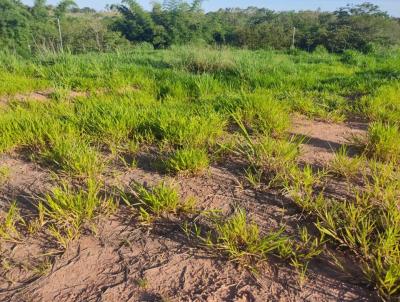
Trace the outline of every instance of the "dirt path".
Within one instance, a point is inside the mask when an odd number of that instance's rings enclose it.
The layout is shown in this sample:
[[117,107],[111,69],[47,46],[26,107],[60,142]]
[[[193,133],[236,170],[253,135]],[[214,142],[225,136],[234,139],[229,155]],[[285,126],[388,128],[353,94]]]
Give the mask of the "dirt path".
[[[57,93],[57,91],[53,88],[43,90],[39,91],[35,91],[23,93],[19,93],[12,95],[0,95],[0,103],[5,105],[13,101],[20,102],[34,101],[41,102],[45,102],[55,98]],[[108,89],[104,88],[98,88],[95,93],[87,91],[78,91],[70,90],[61,97],[71,100],[82,97],[85,98],[89,97],[92,95],[100,95],[108,93]],[[128,85],[117,89],[117,93],[123,94],[139,90],[136,86]]]
[[367,129],[367,124],[360,122],[348,122],[339,124],[310,120],[303,117],[295,117],[293,121],[293,128],[292,133],[303,136],[305,140],[302,146],[301,160],[311,164],[323,165],[330,161],[334,157],[334,153],[344,145],[349,145],[351,149],[353,137],[361,137],[365,136]]

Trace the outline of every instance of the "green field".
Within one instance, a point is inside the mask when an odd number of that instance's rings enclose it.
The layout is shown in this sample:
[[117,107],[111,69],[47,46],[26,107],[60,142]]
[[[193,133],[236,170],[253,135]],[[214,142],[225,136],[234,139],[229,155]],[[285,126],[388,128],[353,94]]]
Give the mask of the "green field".
[[[228,48],[174,46],[166,50],[154,50],[142,45],[128,51],[77,55],[67,54],[37,56],[28,60],[6,54],[0,56],[0,153],[0,177],[3,195],[10,187],[14,195],[0,200],[0,255],[4,260],[0,269],[0,284],[9,284],[9,288],[1,286],[0,296],[25,292],[13,290],[15,284],[30,284],[18,280],[10,281],[10,275],[19,264],[11,258],[10,245],[28,246],[40,236],[57,248],[41,262],[25,266],[25,270],[33,272],[37,283],[51,273],[50,267],[76,243],[88,236],[96,237],[99,221],[124,214],[133,219],[129,226],[149,232],[166,223],[174,226],[174,233],[185,238],[195,252],[203,250],[227,263],[233,262],[257,276],[270,261],[294,271],[299,284],[307,284],[321,261],[327,261],[356,280],[357,285],[373,299],[396,300],[400,295],[400,51],[396,47],[365,54],[349,50],[341,54],[332,54],[320,49],[311,53],[301,51],[243,50]],[[266,199],[273,193],[282,203],[282,216],[300,217],[293,228],[287,226],[283,217],[273,228],[257,218],[257,209],[251,210],[241,199],[226,201],[230,211],[202,202],[205,196],[184,196],[178,192],[202,179],[211,179],[214,170],[222,166],[237,178],[241,189]],[[360,124],[363,132],[326,151],[333,158],[317,163],[301,155],[311,138],[306,133],[293,135],[298,119],[308,122],[317,133],[319,124],[346,127],[352,123]],[[16,164],[34,166],[51,179],[48,186],[40,186],[36,194],[16,191]],[[118,183],[117,174],[145,171],[154,182],[135,177],[129,184]],[[27,193],[31,206],[19,202]],[[350,261],[353,268],[350,272],[345,269]],[[10,158],[18,163],[9,165]],[[140,280],[141,285],[152,280]]]

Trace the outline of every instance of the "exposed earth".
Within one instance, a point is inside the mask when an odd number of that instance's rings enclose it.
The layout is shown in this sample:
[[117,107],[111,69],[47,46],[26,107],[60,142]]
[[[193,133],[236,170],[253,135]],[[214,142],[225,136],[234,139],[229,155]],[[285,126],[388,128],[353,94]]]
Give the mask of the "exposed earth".
[[[301,283],[294,269],[281,261],[274,259],[260,265],[255,272],[208,250],[187,238],[179,225],[173,221],[159,221],[150,227],[139,225],[129,210],[122,205],[119,210],[107,217],[99,217],[95,227],[91,225],[82,236],[71,243],[65,251],[39,233],[26,235],[21,241],[0,243],[0,301],[226,301],[372,301],[376,299],[374,292],[361,283],[358,273],[353,267],[350,259],[345,271],[340,270],[325,257],[320,257],[311,263],[306,280]],[[300,225],[313,224],[292,201],[278,191],[247,188],[243,181],[240,167],[231,161],[212,165],[207,173],[194,177],[170,177],[162,175],[143,165],[133,169],[121,168],[118,172],[103,176],[106,187],[127,187],[131,181],[149,184],[154,184],[166,178],[177,184],[183,199],[194,195],[202,209],[222,209],[223,213],[230,214],[237,205],[245,209],[262,230],[276,229],[282,224],[287,226],[286,231],[290,234]],[[25,215],[33,215],[35,211],[35,201],[41,198],[54,184],[54,178],[48,170],[20,155],[11,154],[1,157],[0,164],[10,168],[10,176],[1,188],[0,210],[5,211],[15,199]],[[292,133],[304,135],[305,139],[301,151],[301,160],[314,165],[325,166],[342,144],[350,144],[352,136],[364,135],[366,126],[362,123],[350,123],[334,124],[309,120],[303,117],[295,117]],[[331,250],[337,258],[341,259],[341,251]]]

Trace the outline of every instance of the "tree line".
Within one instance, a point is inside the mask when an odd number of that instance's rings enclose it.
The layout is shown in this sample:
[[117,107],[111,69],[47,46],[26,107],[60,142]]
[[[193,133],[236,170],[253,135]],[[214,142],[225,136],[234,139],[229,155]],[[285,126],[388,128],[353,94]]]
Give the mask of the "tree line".
[[391,16],[372,3],[366,3],[342,7],[333,12],[313,11],[293,11],[277,12],[264,8],[249,7],[245,9],[229,8],[206,13],[202,8],[201,0],[194,0],[190,3],[179,0],[166,0],[162,3],[154,3],[151,10],[147,11],[134,0],[123,0],[121,4],[108,6],[105,11],[97,12],[90,8],[80,8],[71,0],[61,0],[56,6],[48,5],[45,0],[35,0],[33,6],[28,6],[17,0],[0,0],[0,49],[28,55],[39,52],[54,52],[69,51],[75,53],[98,51],[108,51],[128,47],[132,44],[145,43],[155,48],[166,48],[176,44],[198,43],[222,46],[224,45],[254,49],[286,49],[293,47],[311,52],[320,46],[331,52],[342,52],[348,49],[353,49],[364,52],[370,51],[376,46],[386,47],[398,44],[400,40],[400,20]]

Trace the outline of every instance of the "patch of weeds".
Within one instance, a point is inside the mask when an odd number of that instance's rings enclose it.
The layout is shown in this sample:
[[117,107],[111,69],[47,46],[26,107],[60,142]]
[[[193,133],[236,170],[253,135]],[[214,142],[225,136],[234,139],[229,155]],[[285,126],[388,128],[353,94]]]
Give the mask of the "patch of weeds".
[[11,171],[9,167],[5,166],[1,166],[0,169],[0,184],[3,184],[7,182],[10,177]]
[[245,177],[248,182],[254,189],[258,189],[261,186],[262,182],[263,171],[255,168],[251,166],[245,170]]
[[71,91],[69,88],[58,86],[59,87],[55,87],[53,91],[49,94],[50,99],[51,99],[58,102],[68,99],[71,93]]
[[111,152],[112,158],[116,160],[117,162],[121,162],[125,167],[130,168],[134,168],[137,166],[137,162],[135,158],[139,150],[140,146],[138,142],[134,140],[130,140],[127,142],[111,142],[107,143],[107,147]]
[[262,167],[264,171],[268,174],[269,185],[281,185],[288,175],[292,166],[296,164],[299,153],[299,146],[300,142],[294,139],[290,141],[280,140],[273,139],[269,137],[263,137],[255,146],[255,153],[257,156],[258,164],[256,161],[256,166]]
[[382,163],[378,161],[373,160],[369,160],[367,164],[368,168],[363,172],[364,191],[369,197],[369,199],[380,204],[385,204],[389,202],[394,202],[400,198],[400,171],[397,163]]
[[51,257],[46,257],[40,261],[32,268],[33,272],[38,276],[44,276],[48,274],[51,271],[53,264]]
[[86,188],[81,188],[75,189],[65,183],[57,187],[38,204],[39,216],[42,220],[41,225],[47,225],[51,235],[56,238],[59,243],[62,247],[66,248],[69,242],[80,235],[82,228],[93,220],[99,212],[101,208],[111,207],[114,202],[111,198],[103,197],[99,186],[94,179],[87,179]]
[[148,287],[149,283],[149,281],[148,280],[144,278],[139,278],[141,279],[137,279],[135,283],[137,284],[137,286],[143,289],[146,289]]
[[346,113],[349,111],[349,108],[347,100],[340,96],[334,93],[309,92],[299,91],[295,91],[293,92],[284,92],[282,97],[288,101],[291,107],[293,112],[302,114],[310,118],[315,118],[333,122],[344,122]]
[[342,146],[335,154],[334,158],[329,164],[329,171],[336,176],[340,177],[344,177],[348,181],[353,181],[357,179],[361,172],[364,167],[365,169],[364,161],[365,159],[361,157],[350,158],[346,147]]
[[300,284],[303,284],[306,279],[306,275],[310,261],[321,254],[324,249],[325,239],[325,235],[322,233],[320,237],[313,236],[309,233],[306,227],[302,227],[299,232],[299,238],[296,240],[291,240],[289,247],[286,251],[281,251],[281,257],[289,257],[291,266],[295,268],[298,273],[299,277]]
[[[148,188],[139,184],[135,184],[132,189],[134,200],[128,195],[124,193],[123,198],[128,204],[132,204],[138,206],[141,221],[148,223],[152,222],[156,218],[164,217],[170,214],[175,215],[182,213],[190,213],[195,211],[196,205],[196,201],[194,198],[190,198],[185,201],[182,201],[176,188],[163,182],[151,188]],[[137,201],[137,203],[133,202]]]
[[389,300],[394,296],[399,294],[400,286],[400,254],[399,250],[400,226],[400,212],[398,211],[397,204],[388,204],[384,206],[371,204],[368,196],[362,195],[357,198],[356,203],[349,202],[329,204],[324,209],[319,215],[319,220],[317,226],[319,230],[342,245],[351,249],[360,258],[360,265],[366,279],[371,283],[375,285],[379,293],[385,300]]
[[[324,202],[323,193],[323,180],[326,175],[326,171],[321,170],[315,173],[310,165],[306,165],[303,169],[296,166],[293,166],[290,170],[289,176],[286,181],[285,186],[285,191],[293,198],[294,202],[306,211],[310,211],[314,210],[317,205]],[[318,194],[317,189],[318,188],[320,192]]]
[[[236,120],[242,132],[241,141],[237,143],[233,152],[235,154],[249,163],[250,167],[247,171],[247,176],[261,178],[260,175],[261,174],[268,179],[268,186],[282,185],[287,177],[292,166],[296,164],[299,153],[299,147],[301,140],[292,139],[292,141],[280,140],[268,136],[264,136],[257,138],[252,138],[249,134],[243,123],[237,119]],[[253,175],[249,175],[249,171],[253,173]]]
[[244,96],[245,99],[243,108],[236,114],[244,124],[249,125],[252,129],[261,134],[277,137],[283,137],[290,126],[289,110],[283,103],[271,98],[273,97],[264,92],[262,93],[255,94],[248,96]]
[[21,237],[20,233],[18,229],[18,225],[26,223],[20,214],[19,210],[16,204],[16,202],[13,202],[10,206],[10,207],[4,218],[0,217],[0,238],[1,238],[7,241],[18,241]]
[[207,247],[218,251],[235,261],[256,270],[257,262],[268,260],[269,257],[276,257],[289,263],[299,273],[300,281],[304,281],[309,262],[315,257],[322,253],[325,241],[323,236],[319,238],[311,236],[305,228],[301,229],[298,238],[292,238],[284,234],[284,227],[266,234],[262,234],[257,224],[249,220],[245,211],[241,209],[237,209],[234,214],[227,218],[224,218],[219,215],[210,216],[211,227],[209,231],[204,234],[201,229],[196,225],[191,229],[186,225],[183,229],[188,236],[192,235],[196,238],[201,240]]
[[184,148],[185,149],[180,149],[174,152],[165,162],[165,167],[167,171],[171,173],[188,174],[196,174],[201,172],[208,168],[209,164],[209,160],[208,157],[207,152],[202,149]]
[[396,125],[400,126],[400,100],[399,96],[400,90],[400,85],[397,81],[394,84],[384,85],[378,89],[374,96],[366,96],[361,99],[361,110],[370,118],[375,121],[379,121],[385,123],[398,124]]
[[47,141],[40,149],[39,154],[40,158],[54,165],[60,169],[75,176],[91,176],[100,172],[103,168],[103,164],[97,152],[76,132],[67,130],[66,132],[49,134]]
[[347,247],[357,257],[359,266],[363,273],[366,280],[375,286],[378,292],[384,300],[390,300],[400,293],[400,255],[399,251],[400,241],[400,212],[398,206],[398,202],[400,194],[400,181],[395,166],[372,161],[368,163],[369,169],[362,178],[365,183],[364,191],[356,191],[354,197],[349,200],[341,200],[329,199],[324,196],[318,183],[319,179],[318,174],[314,175],[311,169],[299,170],[298,177],[293,178],[288,185],[288,191],[298,205],[316,218],[316,225],[322,236],[343,247]]
[[388,162],[392,161],[396,162],[400,162],[400,131],[398,126],[394,125],[386,124],[379,122],[375,122],[370,125],[368,132],[368,140],[366,148],[367,152],[371,157],[384,161]]
[[232,259],[239,261],[244,261],[251,262],[255,259],[259,260],[264,259],[267,255],[278,254],[283,245],[287,244],[288,239],[283,234],[284,228],[263,236],[260,233],[258,225],[252,222],[249,222],[248,218],[244,210],[238,209],[232,216],[227,219],[221,219],[214,222],[213,227],[215,234],[209,234],[206,243],[210,246],[222,251],[228,255]]

